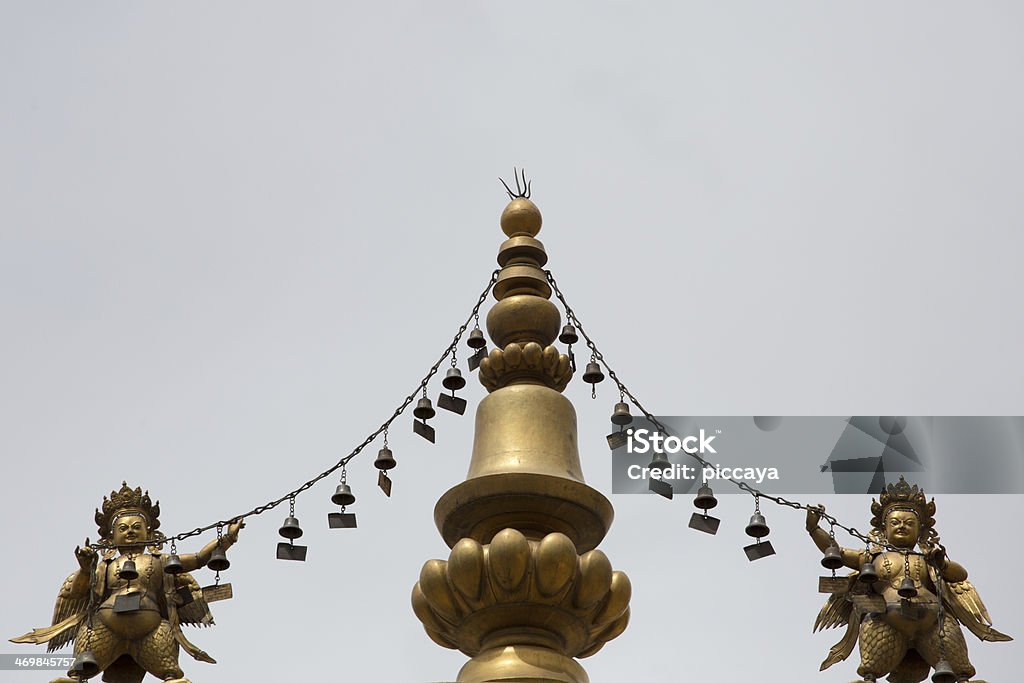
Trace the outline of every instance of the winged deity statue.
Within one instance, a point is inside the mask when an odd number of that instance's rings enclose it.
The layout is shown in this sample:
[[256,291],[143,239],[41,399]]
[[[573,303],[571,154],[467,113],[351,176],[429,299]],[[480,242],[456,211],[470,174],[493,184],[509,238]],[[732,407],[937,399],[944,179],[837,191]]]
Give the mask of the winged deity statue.
[[215,663],[214,659],[190,642],[182,631],[182,625],[212,626],[208,596],[189,572],[205,567],[213,559],[225,564],[224,551],[236,541],[243,522],[233,522],[221,536],[193,554],[161,553],[165,538],[158,530],[160,509],[141,488],[132,489],[125,483],[106,497],[95,515],[100,541],[94,549],[88,540],[74,552],[80,567],[65,580],[57,596],[51,626],[34,630],[10,641],[18,643],[48,643],[50,653],[74,641],[74,662],[66,677],[57,678],[51,683],[76,683],[101,673],[108,683],[140,683],[147,673],[169,683],[188,683],[178,663],[179,647],[199,661]]

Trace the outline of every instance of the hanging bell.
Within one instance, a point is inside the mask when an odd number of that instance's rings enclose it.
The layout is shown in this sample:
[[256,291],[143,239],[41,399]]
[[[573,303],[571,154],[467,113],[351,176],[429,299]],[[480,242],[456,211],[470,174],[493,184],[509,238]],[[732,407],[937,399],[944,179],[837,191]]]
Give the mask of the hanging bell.
[[139,575],[135,563],[133,559],[129,559],[124,561],[119,571],[120,578],[130,581],[133,580],[138,579]]
[[303,531],[299,524],[299,520],[293,516],[288,516],[279,530],[279,534],[286,539],[293,540],[303,536]]
[[748,524],[745,528],[745,533],[749,536],[759,539],[768,536],[770,530],[766,523],[765,517],[761,513],[756,513],[752,515]]
[[878,576],[873,563],[874,562],[868,561],[861,564],[860,572],[858,576],[858,580],[866,584],[871,584],[878,581]]
[[592,361],[587,364],[586,369],[583,375],[583,379],[584,381],[595,385],[604,380],[604,375],[599,364],[594,361]]
[[[374,466],[378,469],[383,471],[393,469],[397,464],[393,456],[391,449],[385,446],[379,450],[377,458],[374,462]],[[349,489],[349,495],[351,495],[351,491]],[[341,491],[339,487],[339,494]]]
[[713,493],[713,491],[707,484],[703,484],[698,490],[697,494],[694,500],[694,504],[698,509],[707,510],[716,507],[718,502]]
[[76,657],[70,669],[69,673],[81,681],[95,676],[100,673],[100,669],[93,653],[89,650],[85,650]]
[[918,595],[918,591],[913,580],[909,576],[905,576],[897,590],[898,595],[902,598],[906,598],[907,599],[916,597]]
[[842,551],[837,545],[830,545],[825,551],[822,559],[821,560],[821,565],[825,568],[833,571],[842,567],[843,566]]
[[652,460],[648,466],[652,470],[657,469],[659,470],[670,469],[674,466],[664,453],[656,453],[654,455]]
[[446,375],[442,381],[442,385],[447,389],[454,391],[461,389],[466,386],[466,381],[458,368],[452,367],[447,370]]
[[482,331],[478,328],[474,328],[470,333],[467,339],[467,344],[470,348],[479,349],[486,347],[486,339]]
[[434,417],[436,413],[429,398],[423,397],[418,400],[416,407],[413,412],[414,416],[418,419],[426,420]]
[[610,419],[613,424],[622,426],[630,424],[634,418],[630,413],[628,404],[624,402],[620,402],[615,405],[613,413]]
[[177,575],[184,572],[184,568],[179,556],[175,553],[171,553],[164,565],[164,571],[169,574],[173,575]]
[[[345,507],[353,504],[356,499],[351,490],[351,487],[346,483],[342,483],[337,486],[336,491],[331,497],[331,501],[338,506]],[[386,448],[381,450],[382,455],[385,450],[387,450],[390,455],[390,450]],[[380,461],[380,455],[377,460]]]
[[558,340],[564,344],[570,345],[577,343],[579,339],[576,330],[573,325],[567,324],[563,327]]
[[230,567],[230,561],[227,559],[225,551],[219,544],[212,553],[207,567],[216,572],[225,571]]
[[949,663],[945,658],[941,658],[936,664],[931,680],[934,683],[956,683],[956,677]]

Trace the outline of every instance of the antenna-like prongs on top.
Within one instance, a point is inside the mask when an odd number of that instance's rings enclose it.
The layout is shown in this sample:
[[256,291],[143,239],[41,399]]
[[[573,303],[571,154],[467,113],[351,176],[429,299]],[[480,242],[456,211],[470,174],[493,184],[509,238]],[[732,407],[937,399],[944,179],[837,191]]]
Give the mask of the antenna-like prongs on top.
[[[515,192],[510,189],[507,183],[499,176],[499,180],[505,188],[510,198],[511,199],[522,198],[529,199],[531,195],[531,189],[532,181],[527,181],[524,168],[521,172],[514,167],[514,176],[517,188]],[[520,173],[522,179],[520,182]]]

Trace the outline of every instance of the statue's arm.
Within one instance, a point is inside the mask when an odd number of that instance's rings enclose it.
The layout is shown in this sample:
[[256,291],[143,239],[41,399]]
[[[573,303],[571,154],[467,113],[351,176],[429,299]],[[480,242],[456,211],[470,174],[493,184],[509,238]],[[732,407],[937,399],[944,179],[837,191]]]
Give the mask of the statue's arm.
[[237,542],[239,530],[244,526],[244,522],[239,521],[229,525],[227,532],[223,534],[222,538],[218,540],[214,540],[205,545],[199,552],[192,554],[184,554],[179,556],[185,572],[190,572],[207,565],[213,553],[219,545],[225,551]]
[[968,576],[967,570],[960,564],[949,559],[943,547],[940,545],[926,552],[926,559],[939,568],[942,578],[949,583],[957,583],[966,580]]
[[[819,505],[817,509],[812,507],[807,511],[806,528],[812,540],[819,550],[824,553],[828,547],[835,542],[828,532],[818,526],[824,506]],[[844,566],[853,569],[860,569],[865,559],[863,550],[858,550],[840,547]]]
[[87,595],[92,583],[92,574],[98,558],[97,552],[91,547],[87,538],[84,545],[75,548],[75,555],[80,567],[71,581],[62,588],[62,596],[71,599],[78,599]]

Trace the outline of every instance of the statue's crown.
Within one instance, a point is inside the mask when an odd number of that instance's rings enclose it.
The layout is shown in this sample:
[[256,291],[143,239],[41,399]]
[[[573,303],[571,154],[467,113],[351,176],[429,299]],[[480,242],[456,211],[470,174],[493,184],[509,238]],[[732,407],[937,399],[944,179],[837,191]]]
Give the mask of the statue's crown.
[[101,509],[97,509],[95,513],[95,521],[98,527],[99,536],[104,539],[108,539],[113,521],[117,516],[130,512],[143,515],[148,522],[150,532],[155,531],[159,526],[159,502],[153,504],[147,492],[143,492],[141,487],[131,488],[123,480],[121,489],[110,493],[109,497],[104,497]]
[[912,511],[916,514],[920,522],[922,529],[928,529],[934,526],[934,516],[936,509],[934,499],[927,501],[924,491],[917,486],[909,484],[901,474],[899,481],[894,484],[889,484],[881,493],[878,500],[872,500],[871,509],[873,516],[871,523],[873,527],[880,530],[884,528],[885,519],[889,512],[896,509]]

